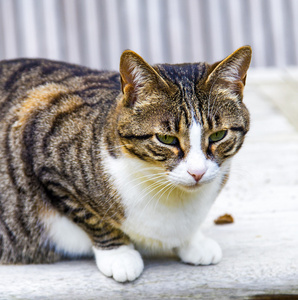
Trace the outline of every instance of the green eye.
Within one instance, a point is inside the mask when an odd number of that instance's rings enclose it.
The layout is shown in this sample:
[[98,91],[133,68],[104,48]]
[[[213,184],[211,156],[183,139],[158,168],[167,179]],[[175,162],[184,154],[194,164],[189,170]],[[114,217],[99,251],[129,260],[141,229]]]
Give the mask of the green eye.
[[227,130],[223,130],[216,132],[210,135],[209,140],[211,142],[217,142],[221,140],[226,136],[227,132]]
[[168,135],[157,134],[156,136],[159,141],[167,145],[177,145],[178,141],[178,139],[176,137]]

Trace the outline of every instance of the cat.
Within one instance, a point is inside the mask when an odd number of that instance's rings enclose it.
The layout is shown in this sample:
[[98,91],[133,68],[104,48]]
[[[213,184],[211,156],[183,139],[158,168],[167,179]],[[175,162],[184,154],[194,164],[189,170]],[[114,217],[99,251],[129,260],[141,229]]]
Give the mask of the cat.
[[97,266],[102,273],[120,282],[132,281],[139,277],[144,267],[141,253],[175,254],[184,262],[196,265],[217,264],[221,259],[222,253],[218,244],[211,239],[204,237],[199,228],[215,199],[228,179],[231,159],[239,150],[249,129],[249,113],[242,100],[247,71],[251,60],[251,48],[245,45],[218,63],[166,64],[150,65],[134,51],[127,50],[122,53],[120,60],[120,72],[98,71],[76,65],[40,59],[21,59],[1,61],[0,69],[0,263],[5,264],[51,263],[67,257],[78,257],[94,255]]

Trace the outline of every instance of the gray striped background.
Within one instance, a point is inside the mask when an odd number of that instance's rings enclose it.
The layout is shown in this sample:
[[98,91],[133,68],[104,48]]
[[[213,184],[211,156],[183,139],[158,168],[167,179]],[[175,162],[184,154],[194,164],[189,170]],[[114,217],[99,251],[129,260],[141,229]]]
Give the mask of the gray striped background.
[[103,69],[117,69],[120,55],[124,49],[133,49],[151,63],[164,62],[172,62],[215,61],[221,59],[240,46],[250,44],[254,49],[253,66],[258,67],[274,66],[279,67],[298,65],[298,0],[0,0],[0,58],[31,57],[41,57],[67,61]]

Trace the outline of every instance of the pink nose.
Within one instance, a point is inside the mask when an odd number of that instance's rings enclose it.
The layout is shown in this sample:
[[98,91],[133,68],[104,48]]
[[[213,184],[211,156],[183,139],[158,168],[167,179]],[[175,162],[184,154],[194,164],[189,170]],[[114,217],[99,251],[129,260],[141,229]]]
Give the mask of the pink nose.
[[203,173],[201,170],[201,172],[197,171],[186,171],[196,180],[194,181],[199,182],[204,175],[206,171],[204,169]]

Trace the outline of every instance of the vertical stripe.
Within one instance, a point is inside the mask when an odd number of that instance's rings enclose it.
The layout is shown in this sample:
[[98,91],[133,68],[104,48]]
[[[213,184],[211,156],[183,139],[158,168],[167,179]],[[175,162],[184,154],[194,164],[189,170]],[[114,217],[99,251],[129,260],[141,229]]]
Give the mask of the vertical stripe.
[[149,25],[148,8],[149,10],[148,4],[148,0],[140,0],[138,1],[139,5],[139,20],[140,34],[141,52],[144,58],[148,61],[152,61],[152,55],[150,50],[150,44]]
[[131,0],[127,1],[124,1],[125,5],[125,9],[127,16],[127,26],[129,38],[128,48],[129,48],[138,53],[141,53],[141,40],[140,38],[142,34],[139,24],[140,24],[139,19],[140,18],[139,13],[139,0]]
[[21,10],[19,6],[20,4],[20,0],[12,0],[13,8],[13,19],[15,22],[15,34],[16,38],[17,56],[20,57],[24,57],[25,55],[24,43],[25,43],[23,35],[22,21],[23,15]]
[[68,61],[72,62],[73,63],[80,63],[81,61],[81,56],[79,44],[79,39],[77,27],[78,20],[77,19],[77,12],[76,1],[72,0],[62,0],[63,2],[64,8],[64,12],[66,31],[67,49],[67,53]]
[[39,53],[38,52],[37,30],[36,21],[36,14],[35,9],[34,0],[19,0],[17,9],[18,11],[18,16],[20,19],[20,23],[22,36],[23,50],[23,56],[28,57],[37,57]]
[[257,65],[261,67],[265,67],[265,56],[266,56],[264,43],[265,43],[264,31],[262,19],[263,18],[262,13],[262,0],[258,1],[249,1],[250,9],[251,13],[250,15],[251,19],[252,31],[252,46],[254,50],[254,60],[256,64]]
[[[285,66],[286,56],[285,58],[286,53],[285,48],[285,40],[288,36],[287,37],[288,32],[285,32],[284,27],[285,24],[283,19],[282,8],[282,2],[285,0],[277,0],[270,2],[271,9],[271,13],[272,17],[271,18],[272,22],[268,28],[271,28],[273,37],[274,48],[275,58],[274,56],[274,61],[271,66],[283,67]],[[269,52],[269,50],[267,47],[267,52]]]
[[[0,19],[0,41],[3,41],[4,39],[4,30],[3,25],[4,25],[1,18]],[[0,43],[0,59],[2,56],[3,58],[5,54],[4,45],[3,43]],[[0,4],[0,17],[3,13],[1,3]],[[0,252],[1,250],[1,243],[0,245]],[[1,257],[1,252],[0,254],[0,259]]]
[[231,16],[228,4],[228,0],[223,0],[225,1],[220,1],[218,2],[220,10],[220,23],[221,31],[220,35],[222,38],[223,52],[223,56],[226,56],[233,52],[233,50],[232,43]]
[[44,13],[44,7],[45,1],[38,1],[34,0],[35,12],[35,16],[36,20],[35,24],[36,28],[36,35],[38,46],[38,56],[48,57],[48,53],[46,41],[46,29]]
[[297,0],[293,0],[289,3],[291,3],[291,8],[293,23],[293,31],[294,39],[292,42],[293,45],[295,45],[295,50],[296,48],[295,55],[295,64],[298,65],[298,2]]
[[[265,57],[265,65],[268,66],[273,66],[276,61],[277,57],[276,51],[278,46],[277,47],[276,41],[274,41],[272,29],[273,24],[276,22],[274,15],[272,15],[272,7],[276,7],[276,4],[277,0],[271,2],[267,0],[262,0],[261,2],[262,16],[262,28],[264,31],[264,45],[265,49],[264,50],[266,54]],[[281,26],[280,22],[277,26]]]
[[152,55],[151,63],[161,63],[164,61],[163,50],[162,52],[163,47],[162,36],[160,33],[161,28],[162,24],[161,14],[159,6],[159,0],[147,0],[148,8],[148,16],[149,30],[150,48],[150,52]]
[[[243,34],[244,44],[253,46],[252,31],[252,19],[251,14],[252,16],[251,8],[249,4],[249,1],[239,1],[240,6],[240,10],[241,16],[240,14],[241,22],[241,23],[243,27]],[[255,61],[254,56],[253,54],[251,65],[253,66],[255,65]]]
[[[62,46],[65,44],[59,39],[58,30],[58,13],[54,13],[58,11],[58,9],[56,6],[56,1],[50,0],[46,0],[42,1],[37,1],[42,8],[42,11],[39,16],[39,26],[43,19],[44,25],[44,31],[38,30],[39,38],[43,35],[43,39],[45,44],[44,49],[42,48],[45,57],[56,59],[63,59],[62,54],[59,50],[59,45]],[[64,29],[60,28],[61,32]]]
[[230,48],[231,46],[232,51],[242,46],[248,42],[244,42],[244,29],[243,31],[244,21],[241,15],[241,2],[243,2],[244,1],[232,0],[227,0],[227,9],[229,12],[229,19],[228,21],[230,26],[229,27],[230,34],[231,38],[231,43]]
[[220,22],[222,15],[220,9],[220,4],[219,2],[223,0],[208,0],[209,4],[208,17],[209,18],[208,22],[211,22],[211,26],[210,30],[212,42],[211,52],[212,54],[211,58],[211,62],[213,62],[222,59],[224,56],[223,42],[222,42],[224,38],[222,31],[221,22]]
[[109,46],[108,48],[109,42],[109,26],[107,13],[106,8],[106,2],[102,0],[101,0],[97,2],[97,8],[100,31],[100,46],[101,64],[101,68],[106,69],[110,68],[110,63]]
[[120,30],[119,22],[120,17],[117,10],[118,0],[109,0],[111,1],[106,1],[106,15],[109,16],[107,19],[108,24],[107,25],[109,39],[108,40],[108,44],[105,46],[108,48],[109,58],[109,69],[116,70],[120,69],[119,68],[119,62],[120,56],[123,50],[120,46],[120,35],[121,37]]
[[173,61],[171,45],[170,41],[169,28],[169,2],[168,0],[164,0],[159,2],[159,7],[161,14],[161,19],[163,23],[159,31],[161,35],[162,45],[163,58],[163,62],[168,63],[169,63]]
[[120,43],[120,47],[121,51],[122,51],[129,48],[130,42],[130,38],[129,33],[127,16],[126,7],[126,0],[117,0],[118,15],[119,21],[118,26],[119,24],[120,38],[119,36]]
[[187,13],[189,20],[189,32],[190,36],[189,37],[191,41],[191,47],[188,48],[191,52],[191,57],[189,61],[197,62],[202,61],[205,59],[204,54],[204,49],[203,51],[205,40],[204,42],[203,35],[203,28],[202,24],[200,20],[200,12],[199,1],[195,0],[188,0],[187,3],[187,9],[188,9]]
[[210,18],[209,13],[209,1],[201,0],[199,0],[200,5],[199,8],[200,13],[199,18],[201,21],[202,32],[203,34],[202,39],[203,43],[202,46],[204,49],[203,56],[204,54],[204,60],[210,62],[212,61],[212,49],[213,47],[211,33],[211,27],[209,23]]
[[[168,31],[169,41],[169,50],[171,53],[171,57],[174,58],[177,63],[181,63],[184,62],[183,53],[183,49],[187,47],[186,46],[183,42],[183,34],[187,36],[187,33],[182,31],[182,23],[181,8],[178,2],[181,0],[170,0],[169,4],[166,9],[167,9],[168,21],[168,27],[166,28],[169,32]],[[185,7],[185,0],[184,3],[182,6]]]
[[17,50],[16,31],[16,27],[14,15],[14,3],[11,1],[1,0],[0,4],[2,9],[1,14],[1,21],[3,25],[3,32],[4,38],[1,42],[3,43],[4,47],[4,55],[6,55],[2,58],[13,58],[17,56]]
[[87,32],[86,21],[84,17],[85,15],[86,6],[85,3],[86,1],[81,0],[77,0],[75,1],[76,7],[76,11],[75,9],[76,17],[76,26],[74,30],[78,31],[77,32],[78,38],[78,45],[80,56],[78,63],[85,65],[88,65],[89,60],[88,49],[88,43]]
[[[65,8],[63,0],[54,0],[56,9],[55,12],[57,13],[58,31],[58,37],[59,41],[58,41],[60,46],[59,49],[59,58],[60,56],[62,60],[70,61],[68,55],[68,45],[67,36],[66,25],[65,12]],[[49,25],[51,26],[51,22]]]
[[[280,4],[282,4],[281,11],[283,15],[283,22],[284,24],[283,29],[283,33],[282,33],[285,38],[285,43],[284,47],[285,51],[284,56],[285,54],[285,65],[293,65],[298,62],[296,59],[295,55],[298,51],[297,42],[297,40],[295,44],[294,23],[293,17],[292,10],[293,12],[292,1],[290,0],[285,0]],[[298,18],[297,14],[296,16],[296,20]]]
[[86,23],[86,45],[84,45],[88,50],[87,65],[93,68],[100,68],[101,66],[100,55],[99,24],[97,16],[97,12],[96,1],[98,0],[89,0],[84,2],[84,9],[83,13],[84,19]]
[[182,59],[181,57],[182,62],[192,62],[192,55],[191,51],[192,47],[192,43],[190,29],[190,23],[189,14],[188,8],[189,0],[181,1],[179,0],[178,3],[179,4],[178,9],[178,13],[180,12],[181,35],[182,45]]

